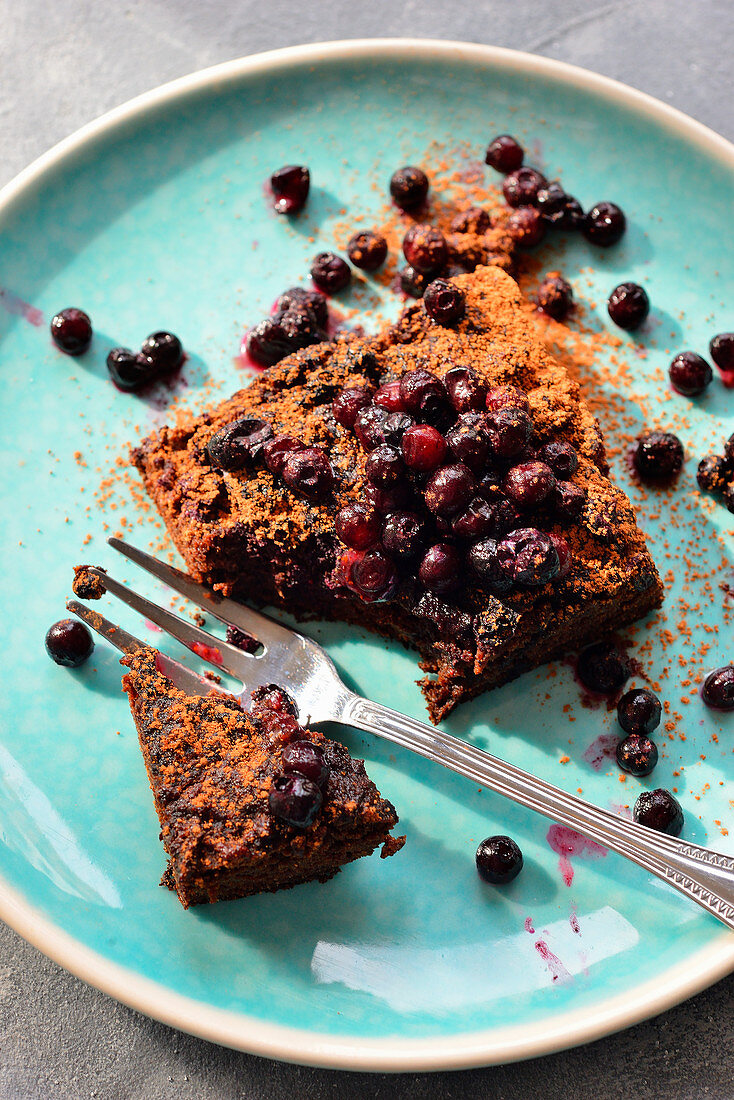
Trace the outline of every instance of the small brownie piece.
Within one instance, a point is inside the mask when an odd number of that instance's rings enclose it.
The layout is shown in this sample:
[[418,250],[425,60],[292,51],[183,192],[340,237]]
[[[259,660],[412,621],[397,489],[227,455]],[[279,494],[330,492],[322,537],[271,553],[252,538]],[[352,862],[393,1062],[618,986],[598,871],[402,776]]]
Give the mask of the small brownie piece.
[[[200,416],[188,415],[143,441],[131,456],[193,576],[221,592],[283,607],[298,617],[348,621],[418,649],[427,678],[421,683],[434,722],[462,702],[566,651],[595,642],[659,605],[663,589],[628,498],[610,482],[599,426],[565,367],[548,352],[514,280],[497,267],[478,267],[474,272],[446,280],[463,295],[464,315],[449,326],[436,324],[420,302],[407,306],[398,321],[373,338],[343,338],[299,351],[259,375],[248,387]],[[243,418],[268,424],[274,434],[258,458],[236,470],[217,469],[207,456],[211,438]],[[305,464],[323,472],[323,494],[309,499],[289,473]],[[344,521],[358,503],[362,509],[357,541]],[[284,446],[290,454],[281,473],[269,453]],[[401,531],[412,532],[404,551]]]
[[[215,692],[205,696],[190,696],[181,691],[159,670],[156,650],[146,647],[122,659],[129,668],[122,685],[128,694],[161,827],[161,837],[170,862],[163,882],[176,892],[183,906],[229,899],[289,887],[312,880],[327,881],[343,865],[383,846],[383,855],[394,854],[405,840],[388,835],[399,819],[391,803],[384,799],[366,774],[363,761],[353,759],[344,746],[298,724],[286,693],[274,686],[257,694],[251,714],[244,711],[235,697]],[[305,759],[304,743],[312,746],[310,756],[321,759],[320,786],[297,770],[299,753]],[[285,798],[297,784],[300,801]],[[291,824],[300,814],[301,825]],[[303,792],[310,804],[304,809]]]

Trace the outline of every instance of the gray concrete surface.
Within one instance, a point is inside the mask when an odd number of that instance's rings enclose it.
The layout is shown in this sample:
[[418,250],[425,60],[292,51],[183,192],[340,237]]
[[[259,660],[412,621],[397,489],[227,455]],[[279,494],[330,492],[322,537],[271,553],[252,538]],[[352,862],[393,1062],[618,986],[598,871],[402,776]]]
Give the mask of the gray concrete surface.
[[[76,0],[0,0],[0,185],[62,137],[105,110],[164,81],[224,60],[279,46],[330,39],[375,36],[416,36],[462,39],[536,52],[592,69],[628,83],[674,105],[732,139],[734,135],[733,5],[730,0],[623,0],[598,4],[584,0],[474,0],[466,5],[437,0],[374,0],[359,6],[348,0],[135,0],[115,5]],[[654,1020],[584,1048],[517,1065],[451,1074],[389,1076],[340,1073],[283,1065],[222,1049],[152,1022],[72,978],[0,924],[0,1100],[80,1100],[85,1097],[136,1100],[320,1097],[359,1100],[363,1097],[447,1100],[481,1097],[494,1100],[647,1098],[733,1100],[734,977]]]

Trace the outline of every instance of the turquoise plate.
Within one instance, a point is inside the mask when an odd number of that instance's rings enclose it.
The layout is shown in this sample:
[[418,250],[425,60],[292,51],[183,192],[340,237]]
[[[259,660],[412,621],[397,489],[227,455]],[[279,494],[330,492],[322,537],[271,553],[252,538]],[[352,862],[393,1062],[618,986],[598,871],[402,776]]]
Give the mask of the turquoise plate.
[[[734,552],[728,512],[695,492],[695,460],[733,431],[729,395],[718,380],[699,403],[670,394],[663,380],[672,349],[705,348],[712,333],[733,327],[734,253],[727,238],[734,195],[734,150],[715,134],[641,94],[556,62],[484,47],[430,42],[376,41],[296,48],[234,62],[151,92],[80,131],[23,173],[0,197],[0,327],[3,397],[5,654],[0,755],[0,914],[9,924],[72,972],[145,1013],[211,1040],[272,1057],[331,1066],[388,1070],[469,1066],[529,1057],[589,1040],[649,1016],[715,981],[734,965],[734,940],[714,919],[622,858],[599,852],[559,859],[547,821],[428,763],[354,732],[344,737],[400,811],[407,847],[393,860],[367,859],[347,868],[333,882],[184,912],[173,894],[156,886],[164,865],[155,815],[114,652],[100,642],[88,667],[69,672],[44,656],[43,633],[63,613],[74,564],[91,558],[159,598],[162,592],[115,558],[104,537],[116,531],[153,546],[161,533],[134,477],[118,463],[132,440],[166,418],[171,398],[194,406],[243,384],[236,357],[244,325],[266,312],[279,290],[303,277],[311,254],[331,244],[343,214],[377,217],[391,170],[407,161],[430,162],[431,146],[482,150],[490,135],[509,130],[536,144],[535,155],[587,205],[610,196],[630,214],[630,228],[621,246],[602,252],[577,243],[559,258],[598,327],[612,329],[602,306],[609,289],[622,279],[639,278],[650,288],[654,314],[638,345],[625,338],[616,385],[600,375],[595,393],[608,389],[611,440],[655,421],[674,427],[687,443],[686,473],[670,498],[632,486],[620,451],[615,474],[633,495],[668,585],[666,612],[628,634],[634,655],[654,677],[671,712],[653,779],[620,783],[616,766],[588,747],[615,730],[607,709],[585,709],[567,665],[542,669],[457,711],[447,728],[603,806],[631,806],[641,786],[676,787],[686,813],[686,837],[732,852],[732,723],[702,707],[693,680],[731,658],[730,610],[722,590]],[[414,656],[357,631],[325,626],[314,631],[359,690],[416,716],[424,716]],[[118,392],[107,380],[103,358],[114,344],[135,345],[160,326],[179,332],[190,355],[183,387],[144,399]],[[262,183],[275,166],[308,162],[314,182],[307,214],[290,224],[269,212]],[[525,872],[507,889],[486,888],[473,869],[476,844],[497,831],[515,836],[525,853]],[[96,325],[93,350],[74,361],[50,344],[48,320],[71,303],[87,309]],[[125,626],[145,633],[145,626],[122,614]]]

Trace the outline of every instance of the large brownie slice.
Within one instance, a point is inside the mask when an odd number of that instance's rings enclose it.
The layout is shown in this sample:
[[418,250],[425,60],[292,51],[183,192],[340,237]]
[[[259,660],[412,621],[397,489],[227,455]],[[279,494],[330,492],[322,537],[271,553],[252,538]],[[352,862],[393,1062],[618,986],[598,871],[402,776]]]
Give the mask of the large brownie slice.
[[[234,697],[218,694],[190,697],[175,687],[157,667],[156,651],[146,647],[122,660],[130,668],[124,679],[161,825],[161,837],[170,862],[163,882],[175,890],[184,907],[289,887],[312,880],[327,881],[344,864],[370,853],[383,844],[382,856],[394,854],[405,840],[388,835],[398,820],[396,812],[368,778],[362,761],[353,759],[343,745],[299,726],[286,695],[276,688],[263,692],[249,715]],[[329,775],[320,778],[320,807],[307,827],[296,826],[272,811],[269,799],[274,786],[288,781],[282,757],[288,746],[305,741],[316,747]]]
[[[286,358],[219,406],[158,431],[133,452],[133,459],[192,575],[223,592],[284,607],[300,617],[335,618],[358,624],[419,649],[427,678],[421,682],[434,722],[462,701],[641,616],[662,602],[662,586],[627,497],[610,482],[599,426],[567,372],[544,347],[528,317],[515,281],[497,267],[483,267],[451,281],[465,296],[465,316],[455,325],[440,325],[430,318],[422,302],[406,308],[398,322],[375,337],[321,344]],[[421,368],[443,380],[451,369],[466,367],[490,389],[510,385],[524,391],[532,420],[532,437],[513,463],[537,459],[550,442],[571,445],[579,463],[538,509],[509,509],[510,528],[532,528],[565,541],[564,566],[549,583],[513,584],[509,590],[468,567],[472,540],[458,535],[454,516],[437,515],[427,507],[426,478],[409,471],[409,508],[421,515],[428,545],[447,542],[461,563],[451,592],[428,588],[419,581],[416,563],[396,562],[398,581],[384,600],[363,598],[350,581],[355,551],[346,549],[335,533],[335,514],[345,503],[371,501],[384,511],[394,510],[389,493],[376,493],[366,475],[367,454],[352,430],[336,420],[331,402],[346,388],[362,386],[371,390]],[[334,475],[334,487],[305,496],[269,469],[259,445],[272,429],[325,452]],[[261,421],[262,434],[238,463],[222,459],[222,430],[242,418]],[[479,496],[505,509],[508,463],[498,459],[475,473]],[[492,532],[498,539],[507,534],[507,524]]]

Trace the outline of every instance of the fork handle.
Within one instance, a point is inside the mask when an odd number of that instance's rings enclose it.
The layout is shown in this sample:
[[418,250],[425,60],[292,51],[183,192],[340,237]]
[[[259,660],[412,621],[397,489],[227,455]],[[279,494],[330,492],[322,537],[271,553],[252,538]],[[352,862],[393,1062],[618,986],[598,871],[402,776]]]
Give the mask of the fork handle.
[[631,860],[668,883],[709,911],[734,931],[734,858],[653,830],[610,813],[560,789],[453,736],[371,701],[350,693],[339,720],[382,737],[438,763],[517,802],[573,829]]

